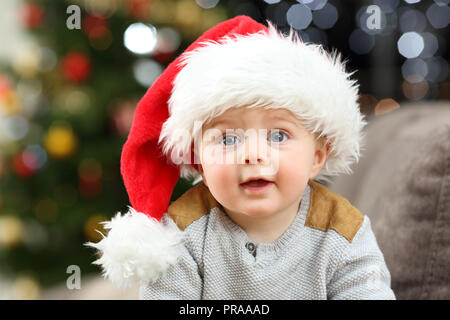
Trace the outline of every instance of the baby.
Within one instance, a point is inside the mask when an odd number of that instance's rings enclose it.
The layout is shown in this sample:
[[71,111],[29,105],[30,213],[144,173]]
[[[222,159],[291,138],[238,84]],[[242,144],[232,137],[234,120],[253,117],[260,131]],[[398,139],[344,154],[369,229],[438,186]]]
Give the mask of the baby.
[[[122,153],[121,171],[133,207],[124,216],[118,214],[104,225],[110,232],[98,243],[89,245],[101,251],[101,257],[95,262],[103,267],[104,275],[121,287],[139,282],[141,299],[396,299],[390,284],[390,275],[371,228],[369,218],[363,215],[345,199],[319,183],[334,175],[350,172],[350,165],[359,159],[363,128],[366,123],[359,111],[357,85],[346,72],[339,56],[330,54],[317,45],[304,43],[292,32],[287,36],[280,34],[272,24],[266,27],[245,16],[239,16],[222,23],[207,31],[170,65],[147,92],[138,105],[131,131]],[[173,189],[181,173],[183,177],[195,177],[194,186],[170,204]]]

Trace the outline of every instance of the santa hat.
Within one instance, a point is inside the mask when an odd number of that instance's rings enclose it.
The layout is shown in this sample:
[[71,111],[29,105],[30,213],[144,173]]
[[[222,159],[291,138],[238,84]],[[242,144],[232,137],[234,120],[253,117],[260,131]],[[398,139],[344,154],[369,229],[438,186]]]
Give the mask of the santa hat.
[[178,244],[183,240],[183,233],[173,224],[162,223],[161,218],[167,210],[175,184],[180,176],[199,178],[192,148],[193,139],[198,135],[202,124],[221,114],[231,107],[245,105],[249,108],[261,106],[287,109],[297,116],[310,131],[326,137],[331,146],[331,153],[318,179],[342,173],[349,173],[351,163],[358,161],[362,138],[361,130],[366,123],[359,110],[357,82],[350,79],[351,73],[347,73],[339,54],[326,52],[320,45],[302,42],[292,30],[288,36],[283,35],[268,21],[268,28],[246,16],[237,16],[218,25],[207,31],[188,47],[185,52],[172,62],[149,89],[137,105],[132,126],[122,152],[121,171],[132,207],[125,215],[118,214],[104,225],[109,234],[97,243],[87,243],[100,251],[101,256],[95,263],[101,265],[105,276],[121,288],[141,281],[146,282],[157,280],[178,258]]

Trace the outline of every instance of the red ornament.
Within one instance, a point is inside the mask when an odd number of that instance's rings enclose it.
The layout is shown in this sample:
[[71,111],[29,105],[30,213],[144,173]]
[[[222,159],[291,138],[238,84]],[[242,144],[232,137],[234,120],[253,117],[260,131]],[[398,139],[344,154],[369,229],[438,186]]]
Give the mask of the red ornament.
[[78,83],[84,82],[89,75],[91,71],[91,64],[89,59],[84,53],[78,52],[73,52],[68,54],[63,58],[62,63],[62,72],[64,76],[67,80],[71,82]]
[[23,178],[27,178],[31,176],[36,172],[35,168],[38,166],[34,165],[32,165],[38,162],[38,160],[34,154],[35,153],[25,151],[19,153],[14,156],[13,161],[12,167],[14,172],[19,176]]
[[79,189],[81,194],[86,198],[94,198],[101,194],[102,190],[102,170],[100,164],[96,161],[89,160],[85,162],[80,166],[79,171]]
[[129,0],[127,4],[128,6],[128,11],[131,17],[138,20],[145,20],[149,18],[150,17],[150,13],[151,1],[149,0]]
[[135,109],[137,102],[131,101],[125,101],[119,103],[111,112],[111,123],[114,130],[121,136],[126,137],[128,134],[132,124]]
[[36,4],[32,3],[26,3],[21,6],[19,12],[20,19],[23,25],[27,28],[31,29],[35,29],[39,28],[42,24],[44,20],[44,11],[42,7]]
[[87,34],[89,38],[100,38],[106,35],[108,31],[108,26],[107,21],[103,16],[99,15],[91,14],[93,15],[88,15],[83,19],[82,26],[83,31]]

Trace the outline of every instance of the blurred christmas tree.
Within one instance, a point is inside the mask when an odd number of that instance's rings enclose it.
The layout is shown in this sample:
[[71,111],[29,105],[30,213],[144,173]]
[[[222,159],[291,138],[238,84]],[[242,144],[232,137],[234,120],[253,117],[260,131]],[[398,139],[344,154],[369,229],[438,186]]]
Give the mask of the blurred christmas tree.
[[[224,5],[215,6],[216,1],[210,1],[212,8],[208,8],[208,1],[176,0],[89,0],[69,1],[38,0],[24,3],[17,14],[23,24],[36,39],[36,45],[18,54],[10,66],[3,66],[0,76],[0,285],[8,283],[17,291],[27,292],[26,297],[37,297],[39,289],[68,279],[66,271],[69,265],[79,265],[83,275],[100,270],[91,264],[95,257],[93,251],[83,246],[86,241],[98,241],[101,236],[95,230],[103,231],[100,221],[107,220],[118,211],[125,212],[129,203],[120,174],[120,153],[130,127],[136,103],[162,71],[184,48],[202,32],[228,17]],[[189,186],[188,181],[180,180],[173,194],[173,199],[181,195]]]

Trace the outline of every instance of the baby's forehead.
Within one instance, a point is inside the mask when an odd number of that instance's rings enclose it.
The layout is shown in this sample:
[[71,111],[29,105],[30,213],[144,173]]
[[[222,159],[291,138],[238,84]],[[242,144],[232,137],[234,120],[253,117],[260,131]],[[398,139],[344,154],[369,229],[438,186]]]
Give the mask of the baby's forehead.
[[239,107],[237,108],[231,108],[226,111],[218,116],[208,121],[208,127],[214,127],[223,124],[240,124],[248,122],[264,122],[269,123],[275,121],[288,121],[294,123],[298,123],[299,121],[297,117],[290,111],[286,109],[282,108],[273,108],[269,109],[260,107],[254,108]]

